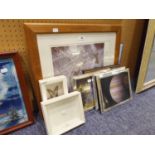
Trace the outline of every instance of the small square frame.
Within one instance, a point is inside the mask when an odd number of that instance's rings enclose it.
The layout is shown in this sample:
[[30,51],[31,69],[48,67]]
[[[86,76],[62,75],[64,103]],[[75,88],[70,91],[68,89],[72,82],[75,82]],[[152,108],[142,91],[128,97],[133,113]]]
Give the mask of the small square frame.
[[58,76],[54,77],[41,80],[39,80],[40,89],[42,98],[42,102],[43,101],[49,100],[48,99],[46,92],[46,88],[48,84],[49,85],[57,83],[62,82],[63,86],[63,90],[64,94],[62,95],[68,94],[67,80],[65,76],[61,75],[62,76]]

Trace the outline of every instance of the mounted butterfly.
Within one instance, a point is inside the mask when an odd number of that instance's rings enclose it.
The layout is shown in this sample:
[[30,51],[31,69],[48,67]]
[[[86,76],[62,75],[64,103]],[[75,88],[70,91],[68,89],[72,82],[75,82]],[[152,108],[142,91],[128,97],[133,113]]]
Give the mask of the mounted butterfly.
[[[51,98],[56,97],[61,94],[62,96],[63,92],[61,91],[61,93],[58,93],[58,90],[63,90],[61,89],[63,88],[58,88],[62,86],[57,86],[59,85],[55,86],[52,90],[52,88],[48,88],[47,91],[49,96],[48,99]],[[52,86],[51,85],[51,87],[52,87]]]
[[68,92],[67,84],[67,80],[65,76],[61,75],[63,76],[58,76],[54,77],[41,80],[39,80],[40,89],[41,91],[42,101],[45,101],[50,99],[56,97],[67,94]]

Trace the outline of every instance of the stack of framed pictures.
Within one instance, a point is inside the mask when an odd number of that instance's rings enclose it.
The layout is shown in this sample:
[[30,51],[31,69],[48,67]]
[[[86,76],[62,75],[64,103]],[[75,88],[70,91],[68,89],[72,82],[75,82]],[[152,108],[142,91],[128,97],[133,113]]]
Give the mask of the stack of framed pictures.
[[110,70],[110,68],[106,68],[108,67],[104,68],[87,70],[83,71],[84,74],[76,76],[73,77],[73,89],[78,91],[81,92],[81,93],[84,109],[86,111],[93,109],[96,107],[97,110],[98,108],[98,98],[96,85],[96,81],[94,75],[96,73],[102,73],[106,72]]
[[69,93],[68,94],[67,79],[64,75],[60,75],[62,76],[58,76],[46,79],[40,80],[39,81],[40,88],[41,92],[42,100],[41,104],[44,118],[47,131],[48,134],[62,134],[84,123],[85,123],[85,118],[84,113],[81,96],[81,93],[76,91]]
[[107,67],[104,69],[98,69],[88,70],[84,71],[85,74],[78,76],[73,77],[73,81],[74,89],[80,91],[82,96],[83,104],[85,111],[95,108],[96,110],[100,109],[101,112],[103,112],[114,106],[121,104],[130,99],[131,99],[131,86],[130,81],[129,70],[124,67],[117,66],[113,66],[111,67]]
[[110,67],[96,68],[89,70],[85,70],[82,75],[72,76],[71,86],[73,87],[74,92],[68,93],[68,89],[67,80],[66,76],[62,75],[40,80],[39,81],[42,99],[41,104],[46,127],[48,134],[62,134],[73,128],[85,123],[84,111],[87,111],[93,109],[99,110],[103,112],[115,106],[123,103],[131,98],[131,87],[130,83],[129,70],[124,67],[116,66],[108,66]]
[[124,67],[119,67],[121,68],[113,69],[112,70],[105,73],[98,73],[94,75],[96,80],[98,92],[99,102],[100,111],[103,112],[113,107],[121,104],[131,99],[132,98],[131,87],[130,81],[129,70]]
[[121,24],[113,24],[77,23],[25,23],[24,25],[26,34],[25,32],[27,42],[28,50],[30,74],[35,96],[37,100],[38,106],[41,113],[41,96],[38,83],[39,80],[61,75],[65,75],[67,77],[69,93],[73,91],[71,83],[73,76],[81,75],[83,70],[87,70],[111,65],[118,64],[119,60],[119,56],[121,36]]

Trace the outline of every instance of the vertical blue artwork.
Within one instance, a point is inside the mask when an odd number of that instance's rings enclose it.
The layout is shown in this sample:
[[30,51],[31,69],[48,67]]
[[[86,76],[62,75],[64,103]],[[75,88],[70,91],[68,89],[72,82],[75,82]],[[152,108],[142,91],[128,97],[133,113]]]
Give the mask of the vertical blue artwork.
[[29,120],[28,119],[28,118],[21,90],[18,79],[15,66],[13,59],[9,58],[11,59],[0,59],[0,131],[17,125],[22,123]]

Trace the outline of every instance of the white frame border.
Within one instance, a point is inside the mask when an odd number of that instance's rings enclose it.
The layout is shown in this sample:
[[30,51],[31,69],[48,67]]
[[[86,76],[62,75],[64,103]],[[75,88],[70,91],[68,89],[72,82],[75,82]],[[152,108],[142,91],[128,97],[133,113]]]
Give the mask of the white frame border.
[[[46,128],[48,135],[57,135],[62,134],[72,129],[85,123],[86,120],[85,119],[84,111],[82,102],[81,93],[77,91],[74,91],[74,92],[64,95],[60,96],[56,98],[51,99],[46,101],[41,102],[41,104],[43,112],[44,119]],[[57,103],[62,101],[63,99],[65,105],[65,99],[67,103],[67,99],[69,99],[73,97],[77,98],[76,97],[78,96],[77,104],[78,102],[80,106],[80,111],[79,115],[82,119],[81,118],[81,122],[79,122],[75,125],[68,127],[60,132],[55,133],[52,131],[52,127],[51,123],[53,123],[49,121],[48,113],[47,111],[47,107],[45,107],[51,104],[57,104]]]
[[[43,78],[47,78],[53,76],[54,76],[54,71],[52,58],[51,49],[53,47],[65,46],[76,45],[90,44],[97,43],[104,43],[104,58],[103,56],[104,62],[104,66],[113,65],[114,63],[115,56],[116,42],[116,32],[105,32],[97,33],[93,32],[91,33],[78,33],[60,34],[37,34],[37,42],[40,60],[42,75]],[[111,62],[109,64],[109,60],[113,62]],[[51,66],[52,67],[47,67],[47,66]],[[85,39],[80,39],[83,38]],[[106,61],[107,59],[107,63]]]

